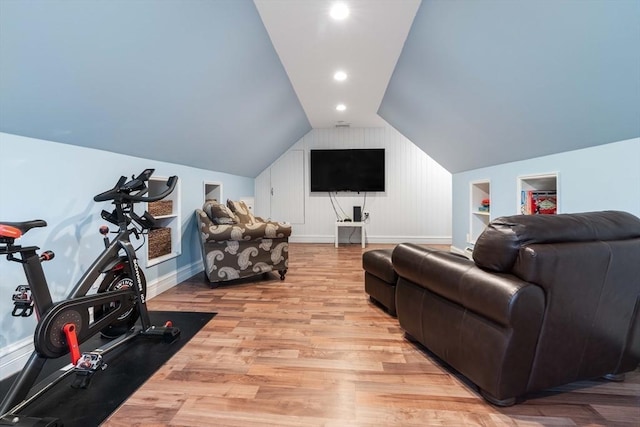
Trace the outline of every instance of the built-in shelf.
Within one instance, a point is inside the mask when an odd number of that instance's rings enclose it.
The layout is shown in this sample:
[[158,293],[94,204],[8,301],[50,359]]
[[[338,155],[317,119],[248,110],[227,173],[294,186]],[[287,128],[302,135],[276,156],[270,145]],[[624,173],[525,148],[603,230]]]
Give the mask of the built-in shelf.
[[560,194],[558,186],[558,172],[549,173],[519,176],[517,180],[517,212],[523,214],[552,214],[559,213],[560,199]]
[[210,200],[215,200],[221,203],[226,203],[222,199],[223,195],[222,190],[222,183],[214,181],[203,181],[203,202]]
[[489,223],[491,218],[490,207],[490,198],[491,193],[490,189],[491,185],[489,180],[478,180],[470,183],[470,222],[468,238],[468,243],[473,244]]
[[[154,215],[154,216],[161,230],[151,230],[149,233],[146,247],[147,261],[147,267],[155,265],[178,256],[181,254],[181,232],[180,209],[180,181],[178,181],[173,192],[161,201],[170,202],[170,207],[166,214]],[[160,255],[151,257],[149,251],[150,244],[156,244],[155,239],[162,239],[166,243],[166,236],[161,229],[170,236],[170,246],[167,252]],[[151,177],[148,182],[149,191],[148,195],[154,195],[159,194],[165,191],[168,178],[158,177]],[[149,210],[149,205],[146,209]]]

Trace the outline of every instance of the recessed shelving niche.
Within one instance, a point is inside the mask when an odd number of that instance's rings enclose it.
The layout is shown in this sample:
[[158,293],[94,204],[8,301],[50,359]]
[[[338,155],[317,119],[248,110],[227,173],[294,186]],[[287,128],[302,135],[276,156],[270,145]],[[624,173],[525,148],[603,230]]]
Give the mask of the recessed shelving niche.
[[491,185],[489,180],[478,180],[470,183],[470,222],[468,239],[468,243],[473,244],[489,223],[491,219],[490,203],[491,195]]
[[539,174],[521,176],[517,177],[517,213],[524,214],[555,214],[560,212],[560,195],[558,183],[558,172]]
[[222,183],[214,181],[203,181],[203,203],[208,200],[215,200],[221,203],[226,203],[222,199],[223,195],[222,190]]
[[[178,181],[173,192],[164,199],[158,202],[152,202],[147,204],[147,209],[155,218],[160,228],[155,230],[150,230],[147,243],[147,267],[158,264],[169,259],[175,258],[181,254],[180,188],[180,181]],[[148,195],[156,195],[165,191],[168,178],[158,177],[151,177],[148,182]],[[151,203],[162,203],[162,209],[160,213],[152,214],[155,210]],[[161,250],[156,249],[161,246]]]

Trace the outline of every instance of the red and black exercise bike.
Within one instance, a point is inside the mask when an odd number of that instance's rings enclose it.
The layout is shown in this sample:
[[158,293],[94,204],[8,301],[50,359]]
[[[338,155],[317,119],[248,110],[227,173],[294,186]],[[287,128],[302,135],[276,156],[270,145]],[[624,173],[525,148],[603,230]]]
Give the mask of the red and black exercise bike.
[[[113,188],[94,197],[95,202],[111,201],[114,206],[113,212],[102,211],[102,218],[118,227],[112,240],[107,235],[111,232],[107,226],[100,227],[106,247],[79,280],[65,300],[53,302],[41,263],[53,259],[54,253],[48,250],[38,254],[39,247],[18,245],[15,241],[32,229],[48,225],[42,220],[19,222],[0,222],[0,255],[6,255],[7,260],[22,264],[29,285],[18,287],[13,295],[13,316],[26,317],[35,312],[38,319],[34,335],[34,351],[12,385],[0,406],[0,424],[14,422],[19,418],[16,414],[68,375],[76,374],[73,387],[86,389],[93,374],[107,367],[102,359],[107,353],[126,344],[138,335],[155,336],[168,340],[177,338],[179,330],[168,322],[162,326],[152,326],[145,303],[146,279],[139,266],[136,251],[130,239],[132,233],[137,239],[155,226],[155,220],[147,211],[140,217],[134,211],[135,203],[156,201],[166,197],[174,190],[177,180],[176,176],[169,177],[166,189],[159,195],[148,195],[147,182],[155,169],[148,169],[130,180],[122,176]],[[33,387],[47,360],[61,357],[71,354],[71,365],[66,369],[62,369]],[[79,345],[98,334],[111,339],[103,346],[89,352],[80,353]]]

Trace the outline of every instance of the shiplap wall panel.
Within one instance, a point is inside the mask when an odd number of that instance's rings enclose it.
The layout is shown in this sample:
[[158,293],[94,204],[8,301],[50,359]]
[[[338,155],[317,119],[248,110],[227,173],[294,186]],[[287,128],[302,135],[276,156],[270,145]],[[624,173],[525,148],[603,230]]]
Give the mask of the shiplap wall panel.
[[254,214],[266,219],[270,217],[270,194],[271,182],[270,184],[271,169],[267,168],[255,178],[254,187],[254,195],[255,199]]
[[289,150],[271,166],[271,202],[270,217],[277,221],[285,221],[295,225],[305,223],[304,212],[305,201],[304,194],[304,154],[303,150]]
[[[421,243],[451,243],[452,175],[391,126],[378,128],[338,128],[314,129],[292,146],[290,150],[302,150],[304,154],[304,179],[305,214],[304,223],[293,226],[292,241],[305,242],[333,242],[336,217],[328,193],[311,193],[309,189],[309,150],[315,149],[366,148],[386,148],[386,192],[368,193],[358,193],[338,192],[335,198],[341,215],[352,216],[353,206],[364,206],[363,210],[371,213],[367,230],[367,238],[369,242],[388,243],[409,241]],[[258,195],[265,187],[263,183],[278,165],[277,161],[256,178],[256,212],[262,215],[270,210],[264,206],[266,196]],[[354,233],[352,241],[356,243],[358,233]]]

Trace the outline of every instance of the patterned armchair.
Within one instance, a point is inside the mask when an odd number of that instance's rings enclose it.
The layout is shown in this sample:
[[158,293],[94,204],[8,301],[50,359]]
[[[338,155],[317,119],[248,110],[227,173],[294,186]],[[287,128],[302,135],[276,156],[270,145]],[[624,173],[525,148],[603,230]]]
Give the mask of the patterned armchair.
[[288,265],[288,238],[291,233],[291,224],[267,221],[259,217],[254,217],[244,202],[227,200],[227,206],[212,200],[205,202],[202,209],[196,209],[196,216],[200,238],[206,277],[214,287],[220,282],[278,271],[280,275],[280,280],[284,280]]

